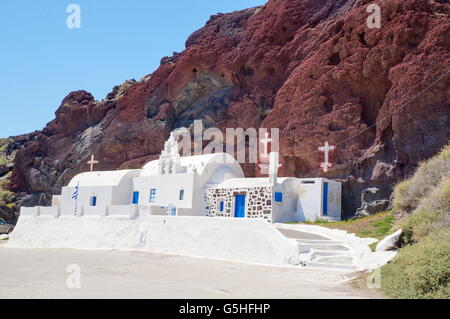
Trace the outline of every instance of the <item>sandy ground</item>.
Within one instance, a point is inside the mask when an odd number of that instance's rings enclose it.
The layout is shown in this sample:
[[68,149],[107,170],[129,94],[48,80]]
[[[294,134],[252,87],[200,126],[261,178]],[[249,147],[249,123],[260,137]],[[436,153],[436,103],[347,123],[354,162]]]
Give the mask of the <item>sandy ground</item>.
[[[373,295],[363,290],[356,290],[348,283],[344,282],[346,276],[343,272],[285,267],[274,267],[155,253],[141,252],[106,251],[18,249],[6,247],[4,240],[0,245],[0,298],[148,298],[178,298],[182,299],[213,298],[369,298]],[[73,264],[79,265],[81,272],[81,288],[69,289],[66,282],[71,273],[67,273],[67,267]]]

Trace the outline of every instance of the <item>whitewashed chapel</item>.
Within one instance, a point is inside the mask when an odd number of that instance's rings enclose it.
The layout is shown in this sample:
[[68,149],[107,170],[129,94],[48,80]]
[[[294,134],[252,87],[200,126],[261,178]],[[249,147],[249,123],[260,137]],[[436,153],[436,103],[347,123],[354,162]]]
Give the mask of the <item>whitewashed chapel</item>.
[[271,222],[312,221],[324,218],[335,220],[341,220],[341,183],[322,178],[279,178],[277,174],[279,165],[278,153],[270,153],[269,178],[246,178],[240,165],[231,155],[223,153],[185,157],[180,157],[178,144],[172,133],[159,159],[147,163],[142,169],[83,173],[74,177],[67,187],[63,187],[61,195],[53,197],[53,208],[41,208],[27,209],[27,213],[37,215],[45,211],[61,215],[98,216],[121,214],[125,211],[132,214],[223,217],[234,218],[261,218]]

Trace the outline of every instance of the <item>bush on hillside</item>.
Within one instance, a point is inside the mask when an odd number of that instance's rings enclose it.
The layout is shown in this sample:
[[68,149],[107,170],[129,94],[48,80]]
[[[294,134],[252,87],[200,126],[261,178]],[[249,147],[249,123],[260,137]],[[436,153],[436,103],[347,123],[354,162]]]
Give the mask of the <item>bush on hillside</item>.
[[0,204],[6,205],[7,204],[13,203],[15,200],[15,194],[11,192],[6,190],[1,190],[0,188]]
[[450,229],[446,228],[425,237],[418,243],[401,249],[398,256],[390,263],[382,267],[381,272],[381,287],[385,293],[395,298],[450,298]]
[[413,177],[397,185],[394,194],[394,209],[398,212],[406,212],[410,213],[416,209],[417,209],[423,199],[430,195],[441,182],[446,179],[450,179],[450,144],[436,156],[428,161],[421,164]]
[[408,216],[402,224],[401,227],[404,231],[403,240],[405,244],[411,244],[417,242],[422,238],[434,231],[444,228],[450,228],[450,179],[444,179],[428,197],[422,200],[418,208],[412,215]]
[[0,166],[5,166],[11,162],[11,161],[4,157],[0,156]]

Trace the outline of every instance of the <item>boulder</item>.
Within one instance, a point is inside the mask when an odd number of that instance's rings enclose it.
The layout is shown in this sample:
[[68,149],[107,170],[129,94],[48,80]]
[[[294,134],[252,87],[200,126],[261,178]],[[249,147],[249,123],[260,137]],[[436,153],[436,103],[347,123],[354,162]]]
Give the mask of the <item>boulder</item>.
[[402,229],[400,229],[393,234],[392,234],[386,237],[377,244],[376,248],[376,252],[381,252],[391,250],[396,248],[399,241],[403,232]]
[[379,199],[383,196],[380,190],[381,189],[373,187],[374,188],[369,188],[362,191],[361,200],[362,206],[356,211],[355,218],[359,218],[369,216],[386,210],[390,206],[390,201],[386,199]]

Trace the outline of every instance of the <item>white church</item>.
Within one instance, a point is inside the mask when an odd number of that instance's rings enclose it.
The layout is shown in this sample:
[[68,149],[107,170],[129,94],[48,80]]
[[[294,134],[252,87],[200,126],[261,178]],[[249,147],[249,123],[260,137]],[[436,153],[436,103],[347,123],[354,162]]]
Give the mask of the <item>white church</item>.
[[67,186],[62,188],[62,195],[54,196],[52,207],[40,207],[22,209],[28,215],[50,214],[60,216],[100,216],[129,215],[142,216],[146,215],[199,216],[215,218],[260,218],[272,223],[314,221],[320,219],[327,219],[336,221],[341,219],[341,183],[323,178],[278,178],[279,157],[278,153],[270,153],[269,178],[246,178],[240,165],[231,155],[224,153],[185,157],[180,157],[178,144],[172,133],[159,159],[147,163],[142,169],[128,170],[87,172],[75,176]]

